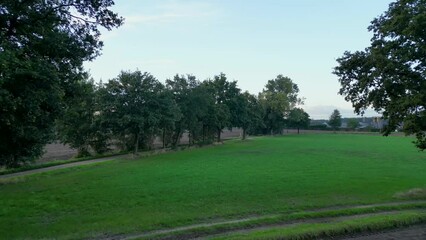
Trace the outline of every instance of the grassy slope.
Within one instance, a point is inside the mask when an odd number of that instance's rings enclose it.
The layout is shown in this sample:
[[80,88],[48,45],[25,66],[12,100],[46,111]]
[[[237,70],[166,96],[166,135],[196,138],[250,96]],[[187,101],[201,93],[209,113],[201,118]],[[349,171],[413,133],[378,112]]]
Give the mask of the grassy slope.
[[282,212],[334,205],[340,205],[394,201],[393,195],[397,192],[419,187],[426,188],[426,155],[413,147],[410,138],[329,134],[325,135],[306,135],[269,138],[259,138],[245,142],[234,141],[220,146],[154,156],[140,161],[125,160],[57,171],[26,177],[22,182],[14,181],[0,185],[0,235],[7,238],[26,237],[79,237],[96,236],[101,233],[114,234],[125,232],[134,232],[193,223],[219,217],[232,217],[256,214]]

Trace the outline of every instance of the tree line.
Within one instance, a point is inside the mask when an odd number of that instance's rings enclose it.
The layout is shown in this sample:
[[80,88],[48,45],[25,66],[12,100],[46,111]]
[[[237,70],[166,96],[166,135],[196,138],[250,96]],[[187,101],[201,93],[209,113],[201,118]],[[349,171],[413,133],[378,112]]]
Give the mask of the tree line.
[[[0,166],[15,166],[35,159],[43,153],[43,146],[58,135],[61,140],[79,148],[84,155],[89,147],[101,152],[107,148],[105,142],[113,136],[114,140],[136,151],[138,147],[149,143],[154,135],[161,134],[165,144],[173,146],[182,132],[188,131],[192,144],[209,141],[215,136],[219,141],[221,129],[235,125],[243,128],[245,133],[252,131],[267,133],[280,132],[284,125],[304,124],[295,107],[302,101],[298,96],[298,87],[289,79],[281,76],[269,81],[262,92],[255,96],[237,89],[236,82],[229,82],[223,73],[209,80],[199,81],[193,76],[177,76],[163,84],[150,74],[138,72],[123,72],[116,78],[98,86],[89,80],[82,62],[95,59],[101,52],[103,43],[100,39],[100,28],[111,30],[122,25],[124,19],[109,9],[115,4],[113,0],[100,0],[82,1],[30,0],[26,1],[4,0],[0,2]],[[422,150],[426,149],[426,59],[425,2],[421,0],[399,0],[391,4],[386,12],[373,20],[369,28],[374,34],[370,46],[363,51],[346,52],[339,58],[333,72],[337,76],[341,86],[339,93],[352,103],[356,113],[361,114],[370,107],[383,114],[388,123],[382,134],[387,135],[401,127],[406,134],[416,136],[415,145]],[[289,121],[288,116],[299,116],[295,122]]]
[[124,19],[109,9],[115,3],[110,0],[94,0],[88,1],[66,0],[62,1],[52,0],[30,0],[26,1],[2,0],[0,4],[0,166],[16,166],[21,163],[30,161],[40,156],[43,152],[43,146],[54,138],[54,122],[62,115],[68,101],[76,96],[75,90],[80,88],[79,80],[88,75],[83,68],[83,62],[92,60],[100,55],[103,43],[100,39],[100,27],[109,30],[122,25]]
[[298,96],[299,88],[290,78],[279,75],[275,78],[267,82],[263,91],[256,95],[241,90],[237,85],[237,81],[229,81],[223,72],[210,79],[201,81],[192,75],[176,75],[171,79],[167,79],[164,85],[150,73],[138,71],[123,71],[115,78],[103,83],[96,84],[91,80],[82,79],[75,87],[74,92],[75,96],[68,101],[62,115],[56,121],[56,130],[58,138],[63,142],[78,150],[80,156],[88,155],[91,149],[99,153],[107,151],[112,143],[123,150],[137,152],[142,148],[149,149],[156,137],[160,137],[163,143],[163,147],[176,147],[179,143],[183,133],[188,133],[189,145],[210,143],[214,141],[221,141],[221,133],[226,128],[238,127],[242,129],[242,140],[246,138],[247,134],[272,134],[281,133],[285,127],[306,127],[309,123],[309,115],[300,108],[295,107],[303,102]]
[[[299,88],[290,79],[280,75],[267,83],[263,91],[255,96],[238,88],[236,81],[228,81],[225,74],[219,74],[212,79],[200,81],[194,75],[176,76],[163,84],[150,74],[138,71],[130,72],[122,72],[115,78],[105,83],[97,84],[89,80],[88,74],[83,67],[83,62],[95,59],[101,52],[103,43],[100,39],[100,28],[111,30],[122,25],[125,20],[110,9],[115,3],[111,0],[76,1],[36,0],[25,1],[5,0],[0,2],[0,166],[15,167],[38,158],[43,154],[43,147],[48,143],[57,139],[79,150],[79,155],[87,155],[90,148],[99,153],[107,151],[110,143],[118,144],[123,149],[137,151],[141,147],[148,147],[155,136],[161,136],[165,146],[176,146],[181,135],[185,132],[189,133],[190,144],[201,144],[215,140],[220,141],[222,129],[232,127],[239,127],[243,129],[243,139],[248,132],[279,133],[285,124],[299,125],[303,123],[300,113],[289,114],[301,101],[298,97]],[[288,116],[297,116],[294,122],[285,118]]]

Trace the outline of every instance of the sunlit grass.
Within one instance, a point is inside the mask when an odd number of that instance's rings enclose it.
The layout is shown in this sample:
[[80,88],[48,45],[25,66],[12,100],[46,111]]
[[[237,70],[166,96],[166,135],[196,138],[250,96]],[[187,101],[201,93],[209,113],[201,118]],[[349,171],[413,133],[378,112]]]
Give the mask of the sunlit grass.
[[159,155],[136,160],[122,160],[87,166],[54,171],[27,177],[18,181],[0,182],[0,236],[7,238],[80,238],[137,232],[221,219],[304,210],[318,207],[400,201],[394,197],[396,193],[426,187],[426,155],[413,147],[411,138],[355,135],[326,134],[255,138],[244,142],[234,140],[223,145]]

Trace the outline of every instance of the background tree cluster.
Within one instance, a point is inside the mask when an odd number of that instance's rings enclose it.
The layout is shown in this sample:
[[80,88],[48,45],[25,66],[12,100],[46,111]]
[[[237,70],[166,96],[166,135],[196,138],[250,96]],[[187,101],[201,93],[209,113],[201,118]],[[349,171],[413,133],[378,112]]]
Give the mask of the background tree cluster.
[[71,146],[78,149],[80,155],[88,155],[90,149],[100,152],[106,151],[111,143],[118,146],[123,150],[137,152],[141,148],[150,149],[156,137],[160,137],[163,143],[163,147],[177,147],[184,132],[188,134],[189,145],[210,143],[214,141],[221,141],[221,132],[226,128],[238,127],[242,129],[242,139],[246,138],[247,133],[253,134],[266,132],[279,133],[286,125],[298,128],[306,127],[309,122],[309,115],[300,108],[293,107],[301,102],[297,95],[298,89],[291,79],[281,76],[269,81],[264,89],[258,96],[242,91],[238,87],[236,81],[228,81],[226,75],[222,73],[204,81],[197,80],[196,76],[188,75],[176,75],[173,79],[169,79],[163,84],[150,74],[139,71],[123,71],[117,77],[106,82],[95,85],[92,81],[84,81],[74,90],[80,94],[77,99],[68,103],[63,115],[56,120],[57,132],[62,142],[67,143]]
[[328,125],[329,123],[330,127],[334,129],[335,132],[342,124],[342,117],[340,113],[336,108],[332,113],[329,118]]
[[[241,127],[245,137],[247,132],[251,132],[282,128],[282,121],[276,117],[281,117],[294,105],[298,90],[296,85],[288,78],[285,87],[277,77],[276,85],[281,93],[276,93],[271,89],[265,90],[261,98],[242,91],[237,86],[236,81],[228,81],[225,74],[220,74],[209,80],[199,81],[193,76],[176,76],[163,84],[150,74],[138,71],[132,72],[122,72],[115,78],[105,83],[95,84],[83,68],[83,62],[92,60],[100,54],[103,44],[100,40],[100,28],[110,29],[121,26],[123,19],[109,9],[115,3],[110,0],[79,1],[75,0],[58,1],[54,0],[30,0],[24,1],[6,0],[0,2],[0,166],[14,167],[38,158],[42,155],[44,146],[51,141],[59,140],[78,150],[80,157],[94,152],[101,153],[109,150],[110,145],[116,145],[122,149],[137,152],[141,147],[149,149],[156,137],[161,137],[164,147],[177,145],[183,133],[188,133],[190,144],[201,144],[221,139],[221,133],[224,128]],[[275,116],[270,122],[264,123],[264,109],[269,109],[267,113]]]
[[[139,72],[122,72],[118,77],[103,84],[96,85],[90,81],[82,66],[84,61],[92,60],[99,55],[103,44],[100,40],[100,27],[110,30],[121,25],[124,20],[109,9],[115,3],[111,0],[94,0],[88,1],[66,0],[62,1],[50,0],[2,0],[0,4],[0,166],[12,167],[39,157],[45,144],[57,138],[78,149],[81,155],[86,155],[91,148],[97,152],[105,152],[111,143],[136,151],[141,147],[150,146],[156,136],[162,136],[164,146],[175,146],[184,132],[188,132],[190,145],[216,140],[220,141],[221,133],[224,128],[241,127],[245,138],[246,133],[281,133],[285,127],[292,126],[298,128],[307,124],[308,115],[294,107],[303,102],[298,96],[299,88],[288,78],[280,75],[268,82],[262,92],[256,96],[240,90],[234,81],[227,81],[225,74],[220,74],[209,80],[199,81],[193,76],[177,76],[163,84],[150,74]],[[369,30],[374,33],[370,46],[363,51],[345,52],[334,71],[341,85],[340,94],[353,104],[356,112],[360,114],[370,107],[383,114],[389,124],[383,129],[385,136],[401,127],[406,134],[414,134],[417,138],[415,144],[420,149],[426,149],[426,43],[426,4],[424,0],[400,0],[391,4],[385,13],[372,21]]]

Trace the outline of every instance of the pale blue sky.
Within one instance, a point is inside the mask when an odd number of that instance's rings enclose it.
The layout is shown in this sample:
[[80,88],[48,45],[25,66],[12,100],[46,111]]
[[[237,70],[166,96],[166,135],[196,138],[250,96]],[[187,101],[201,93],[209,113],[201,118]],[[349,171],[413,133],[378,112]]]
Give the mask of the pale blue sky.
[[[176,74],[193,74],[201,80],[213,77],[221,72],[225,72],[230,80],[237,80],[239,87],[252,93],[260,92],[268,80],[282,74],[291,78],[300,87],[300,96],[306,97],[304,108],[314,119],[328,118],[334,108],[339,109],[344,117],[354,116],[351,106],[338,94],[339,84],[335,75],[331,74],[337,58],[341,56],[345,50],[362,50],[369,45],[372,34],[367,29],[372,19],[386,11],[391,0],[238,0],[117,0],[113,9],[126,19],[125,24],[120,28],[103,34],[102,38],[105,44],[102,55],[93,61],[85,64],[94,79],[104,81],[116,77],[121,70],[138,70],[150,72],[162,82]],[[366,115],[378,115],[370,112]]]

